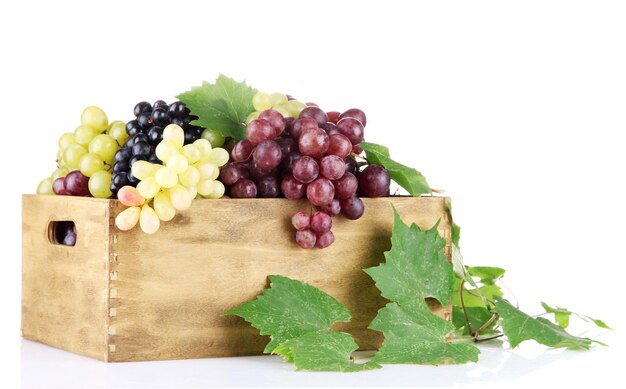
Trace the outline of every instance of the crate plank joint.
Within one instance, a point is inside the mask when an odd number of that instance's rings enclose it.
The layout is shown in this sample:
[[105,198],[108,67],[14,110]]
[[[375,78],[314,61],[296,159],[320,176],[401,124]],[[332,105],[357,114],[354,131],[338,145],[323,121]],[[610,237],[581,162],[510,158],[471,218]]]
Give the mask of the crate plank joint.
[[[335,243],[326,249],[303,250],[295,245],[289,218],[297,211],[310,209],[306,201],[291,201],[283,199],[196,200],[190,210],[180,213],[173,221],[164,223],[155,235],[145,235],[137,228],[129,232],[118,231],[113,219],[121,209],[118,201],[64,196],[23,195],[23,243],[22,335],[26,338],[79,354],[109,362],[178,359],[261,354],[268,339],[240,318],[221,314],[254,298],[267,286],[267,275],[278,274],[308,282],[335,297],[353,312],[352,323],[337,323],[334,328],[352,333],[361,349],[372,349],[381,345],[383,335],[365,328],[385,302],[371,280],[361,269],[378,265],[384,258],[382,253],[390,248],[389,239],[393,222],[392,203],[406,223],[416,222],[422,229],[430,228],[440,219],[439,232],[448,242],[444,252],[450,260],[450,217],[445,197],[394,197],[365,200],[366,214],[356,222],[334,217]],[[75,221],[78,242],[72,247],[55,244],[52,229],[55,221]],[[430,303],[434,312],[450,320],[450,306]]]

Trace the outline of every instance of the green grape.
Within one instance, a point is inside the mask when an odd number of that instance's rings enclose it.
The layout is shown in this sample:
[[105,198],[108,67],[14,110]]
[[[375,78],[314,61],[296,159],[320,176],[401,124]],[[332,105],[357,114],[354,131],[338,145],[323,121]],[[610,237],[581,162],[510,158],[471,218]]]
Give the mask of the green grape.
[[177,148],[171,143],[167,141],[163,140],[157,145],[155,151],[156,155],[162,162],[167,162],[171,156],[177,154],[178,152]]
[[225,187],[223,183],[219,181],[213,181],[212,184],[210,193],[209,193],[203,197],[205,197],[213,199],[218,199],[222,197],[224,195],[225,191]]
[[91,177],[95,173],[104,169],[104,163],[102,159],[97,155],[93,153],[87,153],[82,155],[80,159],[78,167],[81,173],[87,177]]
[[159,191],[156,195],[153,202],[154,209],[157,215],[161,221],[169,221],[173,219],[176,215],[176,211],[171,202],[169,198],[169,194],[163,191]]
[[77,127],[74,133],[75,137],[75,142],[80,145],[87,146],[91,141],[93,139],[100,133],[91,127],[84,125],[80,125],[82,126]]
[[188,188],[196,186],[200,179],[200,173],[196,167],[192,166],[188,166],[187,170],[181,174],[179,174],[179,182],[184,186]]
[[53,195],[55,194],[53,190],[52,185],[54,179],[50,177],[43,179],[39,184],[37,188],[37,194],[48,195]]
[[108,131],[108,134],[114,138],[117,142],[120,147],[127,141],[129,137],[125,127],[125,123],[119,121],[115,121],[110,124]]
[[79,163],[83,155],[87,153],[87,149],[79,144],[72,144],[64,151],[63,156],[63,160],[66,166],[70,169],[74,170],[79,168]]
[[198,161],[202,158],[202,154],[200,149],[194,145],[192,144],[188,144],[182,147],[182,154],[185,156],[190,164],[196,163]]
[[199,172],[201,180],[212,180],[216,179],[219,175],[219,170],[217,166],[213,163],[208,161],[202,161],[195,164],[194,167],[196,167]]
[[160,227],[160,222],[159,218],[154,210],[148,204],[144,204],[141,210],[139,219],[140,227],[144,233],[148,234],[152,234],[157,232]]
[[138,160],[133,164],[131,168],[131,172],[133,176],[140,180],[144,180],[153,175],[161,166],[157,164],[153,164],[147,161]]
[[68,132],[61,135],[58,142],[59,148],[60,150],[64,150],[70,145],[74,143],[75,143],[75,137],[74,133]]
[[137,206],[131,206],[118,214],[115,219],[115,223],[118,228],[123,231],[127,231],[132,229],[136,225],[139,220],[141,208]]
[[60,149],[59,149],[57,153],[56,160],[58,166],[61,167],[65,166],[64,155],[64,150]]
[[51,177],[53,181],[58,178],[63,177],[64,177],[69,173],[69,169],[66,167],[60,167],[52,173]]
[[207,156],[208,154],[212,149],[212,147],[209,141],[201,138],[193,142],[193,145],[197,147],[200,151],[201,155],[201,159]]
[[269,97],[269,101],[272,107],[286,103],[288,100],[287,96],[281,93],[272,93]]
[[169,142],[177,148],[182,148],[184,144],[184,130],[179,126],[175,124],[169,124],[164,128],[163,133],[163,140]]
[[289,100],[291,101],[287,101],[284,105],[289,112],[290,113],[289,117],[298,117],[301,111],[305,108],[306,108],[306,104],[296,100]]
[[201,138],[205,139],[209,141],[212,147],[221,147],[225,142],[225,137],[218,131],[210,129],[206,129],[201,133]]
[[137,190],[142,197],[148,200],[156,196],[156,195],[161,189],[160,185],[157,183],[156,178],[152,176],[140,181],[137,185]]
[[114,163],[114,156],[119,147],[118,143],[112,136],[104,134],[100,134],[93,138],[89,145],[89,152],[97,155],[101,157],[104,161],[106,163],[110,165]]
[[168,161],[167,160],[166,166],[172,169],[176,174],[180,174],[186,171],[189,165],[187,160],[186,157],[180,154],[176,154],[172,156],[171,156]]
[[259,116],[261,112],[257,111],[255,111],[248,115],[245,122],[247,126],[252,120],[253,120],[257,119]]
[[270,97],[267,93],[261,92],[259,92],[253,97],[252,101],[253,107],[254,107],[256,111],[263,111],[271,108],[273,106],[272,105],[270,101]]
[[285,117],[295,117],[285,104],[281,104],[281,105],[274,106],[273,109],[275,110]]
[[198,197],[198,192],[196,187],[194,186],[186,188],[188,190],[190,197],[192,200]]
[[84,109],[81,115],[81,121],[82,125],[90,127],[100,133],[104,132],[108,127],[108,120],[106,115],[103,110],[95,106],[91,106]]
[[198,193],[203,196],[207,196],[213,192],[213,186],[216,181],[211,179],[205,179],[207,180],[202,180],[198,183],[196,188]]
[[215,148],[210,151],[205,157],[205,159],[217,165],[217,166],[221,166],[225,165],[228,161],[230,157],[229,153],[224,149],[220,148]]
[[190,193],[187,189],[180,185],[176,185],[168,190],[169,194],[170,200],[173,206],[176,210],[183,211],[188,209],[191,205],[193,199],[190,194]]
[[93,197],[100,198],[107,198],[111,197],[112,193],[110,190],[111,180],[111,173],[101,170],[94,173],[89,179],[88,185],[89,191]]
[[155,176],[156,181],[161,187],[166,188],[171,188],[178,184],[178,176],[174,170],[169,167],[163,166],[156,171]]

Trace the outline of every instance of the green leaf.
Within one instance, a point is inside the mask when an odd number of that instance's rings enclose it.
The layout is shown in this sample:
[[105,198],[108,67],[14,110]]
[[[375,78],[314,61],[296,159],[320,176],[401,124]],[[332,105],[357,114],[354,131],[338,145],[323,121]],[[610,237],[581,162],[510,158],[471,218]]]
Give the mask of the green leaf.
[[470,276],[474,277],[479,278],[479,282],[483,283],[485,285],[493,285],[497,281],[504,276],[506,270],[498,267],[475,266],[477,267],[467,267],[467,271],[469,272]]
[[240,316],[260,330],[261,335],[270,335],[271,340],[265,349],[265,353],[276,353],[284,356],[290,361],[295,363],[298,369],[316,370],[355,371],[378,368],[377,363],[356,364],[350,361],[350,354],[358,348],[351,335],[331,330],[332,323],[350,321],[351,317],[350,311],[335,299],[319,289],[300,281],[277,275],[268,276],[271,286],[254,300],[224,314]]
[[182,93],[177,96],[190,110],[192,114],[198,116],[197,120],[192,121],[192,124],[219,131],[224,137],[232,137],[236,140],[245,139],[245,129],[244,122],[248,115],[254,111],[252,100],[257,91],[249,86],[244,82],[237,82],[223,75],[219,75],[214,85],[204,81],[201,86],[194,87],[189,91]]
[[567,348],[573,350],[588,350],[593,342],[600,343],[588,338],[577,337],[567,333],[564,329],[544,318],[534,318],[526,314],[513,306],[504,299],[498,298],[495,310],[502,319],[501,326],[513,349],[525,340],[534,340],[541,344],[551,347],[558,348]]
[[588,316],[572,312],[565,308],[561,307],[552,307],[544,302],[540,302],[546,313],[553,313],[555,316],[555,320],[562,328],[566,328],[569,324],[569,320],[571,315],[573,314],[585,321],[591,321],[597,326],[601,328],[608,329],[612,329],[608,325],[601,320],[595,319]]
[[392,179],[413,196],[418,196],[422,194],[428,194],[432,192],[425,178],[421,173],[414,169],[401,164],[395,161],[390,158],[388,148],[384,146],[367,142],[361,142],[360,145],[366,153],[369,163],[383,166],[389,173],[391,179]]
[[452,266],[446,259],[443,252],[446,242],[439,234],[437,230],[438,223],[427,231],[422,231],[414,223],[410,227],[404,224],[394,207],[394,223],[391,240],[392,246],[391,250],[385,253],[385,263],[365,270],[374,280],[383,297],[392,301],[379,311],[369,328],[383,332],[385,339],[383,346],[371,361],[382,363],[416,363],[423,364],[462,363],[478,360],[479,349],[471,345],[450,343],[449,335],[455,329],[453,324],[433,314],[426,303],[425,298],[434,298],[445,305],[450,302],[454,276]]
[[[484,307],[466,307],[466,310],[470,325],[473,331],[476,331],[489,321],[493,315],[491,311]],[[453,306],[452,316],[454,327],[464,335],[470,335],[462,308],[458,306]],[[497,324],[497,320],[493,320],[493,322],[480,333],[483,334],[494,334],[493,327]]]
[[[489,303],[485,304],[485,299],[494,301],[496,297],[503,297],[503,293],[500,287],[496,285],[484,285],[477,288],[468,289],[464,286],[463,295],[463,302],[466,307],[483,307],[492,306]],[[462,306],[459,292],[460,280],[455,282],[454,291],[452,298],[452,304],[455,306]]]

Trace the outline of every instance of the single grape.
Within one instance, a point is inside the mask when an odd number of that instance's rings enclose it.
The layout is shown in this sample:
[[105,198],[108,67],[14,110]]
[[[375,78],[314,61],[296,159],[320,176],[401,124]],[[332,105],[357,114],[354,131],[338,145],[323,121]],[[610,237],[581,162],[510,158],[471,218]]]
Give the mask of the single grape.
[[319,128],[309,129],[302,132],[298,140],[298,147],[301,154],[317,158],[324,156],[328,149],[329,145],[329,137],[327,133]]
[[308,156],[300,156],[293,162],[292,169],[293,177],[302,183],[306,184],[311,182],[317,178],[319,174],[319,167],[316,161],[312,158]]
[[126,161],[128,161],[132,156],[132,149],[128,148],[121,148],[116,151],[114,158],[115,162]]
[[378,165],[369,165],[360,173],[358,179],[359,187],[365,196],[370,197],[377,197],[386,196],[389,194],[390,180],[390,176],[386,169]]
[[155,195],[153,203],[154,209],[157,215],[161,221],[168,221],[173,219],[176,215],[176,211],[171,202],[169,196],[170,195],[166,192],[161,191]]
[[306,230],[296,231],[296,243],[302,248],[306,249],[310,249],[314,247],[316,242],[316,235],[309,229],[304,229]]
[[334,155],[325,155],[319,162],[320,175],[330,180],[335,180],[339,179],[343,176],[346,171],[347,167],[344,159],[338,156]]
[[188,190],[181,185],[178,184],[168,190],[168,194],[171,202],[173,206],[176,210],[183,211],[189,209],[192,203],[193,198]]
[[289,113],[290,116],[295,118],[299,116],[302,111],[306,108],[306,105],[303,103],[294,99],[292,99],[283,104],[285,108],[286,108]]
[[328,118],[328,122],[336,124],[340,118],[340,113],[336,111],[328,111],[327,113],[326,111]]
[[89,178],[81,173],[80,171],[76,170],[69,173],[64,179],[64,184],[67,194],[74,196],[89,196],[89,188],[88,186]]
[[212,147],[220,147],[224,145],[225,141],[225,137],[218,131],[210,129],[204,129],[201,135],[201,138],[209,141]]
[[178,176],[176,172],[171,167],[161,166],[155,173],[154,177],[158,185],[164,188],[171,188],[178,184]]
[[329,154],[338,156],[342,158],[346,158],[352,150],[353,146],[349,139],[345,135],[341,134],[334,134],[329,136],[329,147],[327,153]]
[[193,145],[197,147],[200,152],[203,158],[207,156],[208,156],[212,149],[213,149],[209,141],[205,139],[197,139],[197,140],[193,142]]
[[138,161],[133,164],[131,170],[133,175],[137,178],[143,180],[153,175],[161,167],[151,163],[147,161]]
[[[224,196],[226,188],[222,182],[213,180],[215,181],[211,181],[211,184],[209,188],[204,189],[202,195],[206,198],[214,199],[218,199]],[[200,193],[200,190],[197,191]],[[200,184],[198,187],[200,188]]]
[[335,124],[330,122],[329,122],[319,127],[321,128],[330,136],[336,134],[340,134],[340,133]]
[[79,163],[79,169],[81,173],[90,178],[95,172],[104,170],[104,163],[102,159],[98,155],[91,153],[87,153],[81,156]]
[[152,111],[152,106],[149,102],[143,101],[135,105],[133,112],[135,116],[136,117],[143,113],[148,113]]
[[239,179],[231,188],[230,194],[232,198],[252,198],[256,197],[257,193],[257,188],[254,182],[248,179]]
[[264,141],[257,145],[253,153],[253,160],[256,166],[262,170],[271,170],[277,167],[280,163],[282,159],[282,154],[280,146],[276,142],[272,141]]
[[130,207],[144,205],[145,199],[135,187],[129,186],[127,185],[120,188],[117,194],[118,200],[124,205]]
[[269,95],[269,101],[272,106],[274,106],[286,103],[288,99],[286,95],[281,93],[273,93]]
[[74,133],[69,132],[62,134],[59,139],[58,144],[60,150],[64,150],[71,145],[75,143],[75,137]]
[[47,195],[51,195],[55,194],[54,190],[53,189],[53,178],[51,177],[47,177],[40,182],[37,188],[37,194]]
[[231,186],[235,183],[242,178],[248,178],[249,174],[248,168],[244,164],[234,162],[226,164],[220,171],[220,175],[218,179],[226,185]]
[[240,141],[236,144],[231,152],[231,156],[234,161],[239,162],[244,162],[248,160],[251,156],[254,149],[254,145],[248,140],[246,139]]
[[151,148],[148,142],[140,141],[135,143],[132,147],[132,152],[133,156],[142,156],[147,158],[149,156]]
[[57,195],[68,195],[68,194],[65,188],[65,177],[59,177],[52,182],[52,186],[53,192]]
[[69,173],[69,169],[66,167],[61,167],[59,168],[53,172],[51,176],[52,180],[54,180],[60,177],[64,177]]
[[364,127],[366,126],[366,117],[365,113],[361,110],[356,108],[351,108],[342,113],[339,117],[339,119],[348,118],[352,118],[356,119],[360,122],[361,122]]
[[347,117],[340,120],[337,124],[337,128],[341,134],[345,135],[349,139],[353,145],[359,144],[364,138],[364,126],[358,119]]
[[89,145],[89,152],[98,155],[102,160],[108,164],[113,164],[115,154],[119,148],[117,141],[111,136],[106,134],[100,134],[93,138]]
[[278,179],[274,176],[268,176],[263,178],[257,182],[257,191],[258,197],[265,198],[275,198],[279,196],[280,192]]
[[310,228],[314,233],[318,234],[322,234],[329,231],[332,227],[332,219],[330,215],[324,212],[317,211],[310,217]]
[[353,220],[357,220],[363,215],[364,211],[364,205],[362,201],[359,197],[354,196],[347,199],[340,199],[341,211],[342,215],[348,219]]
[[202,153],[201,151],[196,145],[192,144],[188,144],[183,146],[182,150],[182,154],[187,158],[189,164],[193,164],[199,161],[202,157]]
[[[151,176],[142,180],[138,183],[136,188],[141,197],[148,200],[154,198],[161,189],[161,187],[153,176]],[[119,198],[119,192],[118,195]]]
[[229,152],[222,148],[213,148],[204,156],[205,160],[209,161],[220,167],[224,165],[228,162],[229,158]]
[[198,170],[195,166],[188,166],[185,172],[179,174],[179,181],[183,186],[188,187],[193,187],[197,185],[201,178],[200,174]]
[[184,155],[180,154],[175,154],[167,161],[166,166],[170,168],[177,174],[181,174],[186,171],[189,166],[188,160],[187,159]]
[[308,106],[301,111],[299,117],[301,118],[305,117],[309,117],[315,119],[318,125],[320,126],[328,122],[328,117],[326,113],[317,106]]
[[141,230],[147,234],[153,234],[157,232],[160,227],[160,220],[154,209],[149,206],[148,204],[144,204],[141,209],[139,221]]
[[330,215],[331,216],[335,216],[339,214],[341,210],[340,202],[338,198],[335,198],[330,204],[322,206],[321,209],[324,212]]
[[200,174],[201,180],[215,180],[219,175],[219,168],[213,163],[209,161],[202,161],[192,165],[197,168]]
[[149,112],[148,112],[140,114],[137,118],[136,121],[141,131],[145,131],[149,129],[153,123],[151,119],[151,113]]
[[152,126],[148,132],[147,134],[148,138],[148,143],[151,145],[156,146],[163,138],[163,128],[159,126]]
[[270,96],[266,93],[262,92],[258,92],[253,96],[252,103],[256,111],[264,111],[264,110],[272,108],[272,105],[270,100]]
[[175,124],[169,124],[164,128],[163,133],[163,140],[167,141],[177,148],[183,147],[185,138],[185,133],[183,129],[179,126]]
[[112,193],[110,189],[111,181],[111,173],[101,170],[96,172],[89,178],[88,187],[90,193],[93,197],[100,198],[107,198],[111,197]]
[[316,235],[316,240],[315,247],[318,248],[322,249],[327,247],[331,245],[335,241],[335,237],[332,231],[327,231],[327,232],[320,234]]
[[115,139],[119,146],[123,145],[128,139],[129,135],[126,130],[126,124],[120,121],[115,121],[110,124],[108,131],[108,134]]
[[293,139],[298,140],[302,133],[306,130],[311,129],[315,129],[319,128],[316,120],[312,118],[308,117],[302,117],[304,118],[299,118],[293,122],[293,126],[290,132]]
[[274,130],[275,132],[274,136],[277,137],[281,135],[285,128],[285,120],[283,115],[277,111],[272,109],[261,112],[258,118],[268,121]]
[[335,192],[335,196],[339,199],[347,199],[352,197],[355,195],[358,188],[358,181],[356,177],[350,172],[346,172],[342,177],[334,182]]
[[155,152],[157,157],[162,161],[167,162],[171,156],[177,154],[178,152],[177,147],[172,144],[169,142],[165,141],[161,141],[156,147]]
[[280,138],[275,141],[279,144],[283,157],[283,158],[293,151],[297,150],[297,144],[295,140],[291,138]]
[[273,140],[276,136],[275,131],[271,124],[267,120],[259,119],[254,119],[246,128],[246,136],[249,141],[255,146],[266,140]]
[[306,190],[306,185],[297,180],[293,176],[289,175],[290,176],[286,176],[282,179],[281,186],[281,190],[285,197],[289,199],[298,199],[304,197]]
[[91,106],[84,109],[81,115],[81,121],[84,126],[88,126],[94,129],[99,133],[104,132],[108,127],[108,120],[106,115],[103,110],[95,106]]
[[318,206],[322,206],[327,205],[331,203],[335,195],[335,190],[333,185],[331,181],[327,179],[323,178],[318,178],[307,186],[307,199],[314,205]]
[[140,214],[141,208],[137,206],[133,206],[126,209],[117,215],[115,221],[117,228],[123,231],[128,231],[132,229],[139,221]]
[[74,133],[75,144],[81,145],[87,147],[91,140],[97,136],[99,132],[93,128],[85,125],[77,127]]
[[300,211],[293,215],[291,220],[292,224],[296,230],[301,231],[309,228],[310,224],[310,221],[311,217],[306,213],[302,211]]
[[151,114],[150,118],[153,124],[160,126],[165,126],[171,123],[171,120],[167,110],[160,108],[158,109],[154,109]]

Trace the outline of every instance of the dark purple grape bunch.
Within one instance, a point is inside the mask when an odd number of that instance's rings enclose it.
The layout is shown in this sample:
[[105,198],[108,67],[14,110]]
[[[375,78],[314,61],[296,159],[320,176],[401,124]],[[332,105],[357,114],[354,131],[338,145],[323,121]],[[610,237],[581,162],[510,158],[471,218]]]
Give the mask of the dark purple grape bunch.
[[[357,194],[359,187],[358,170],[354,155],[363,152],[358,145],[364,139],[365,115],[360,109],[351,109],[341,114],[334,112],[326,113],[318,107],[311,105],[304,109],[297,119],[285,118],[275,110],[264,110],[257,119],[251,121],[246,129],[246,139],[235,144],[231,153],[232,161],[221,170],[220,179],[227,189],[229,196],[235,198],[270,197],[285,197],[289,199],[298,199],[306,197],[316,210],[311,216],[299,211],[292,221],[296,230],[296,243],[304,248],[326,248],[335,241],[331,229],[333,216],[340,214],[351,220],[359,219],[364,213],[364,204]],[[366,179],[360,191],[366,195],[386,195],[389,190],[389,177],[387,173],[386,188],[379,188],[381,180]],[[373,190],[370,181],[375,183],[377,190]],[[376,177],[382,173],[377,170]],[[308,224],[303,221],[307,216]]]
[[189,123],[199,117],[190,114],[190,110],[182,102],[177,101],[169,105],[161,99],[151,104],[144,101],[137,104],[134,108],[134,114],[136,118],[126,123],[126,131],[129,137],[125,144],[116,152],[112,174],[111,191],[115,196],[120,188],[126,185],[136,186],[140,181],[131,174],[131,167],[137,160],[144,160],[154,163],[162,164],[155,154],[155,148],[162,139],[163,129],[170,124],[176,124],[183,128],[185,135],[185,144],[189,144],[201,137],[204,128]]

